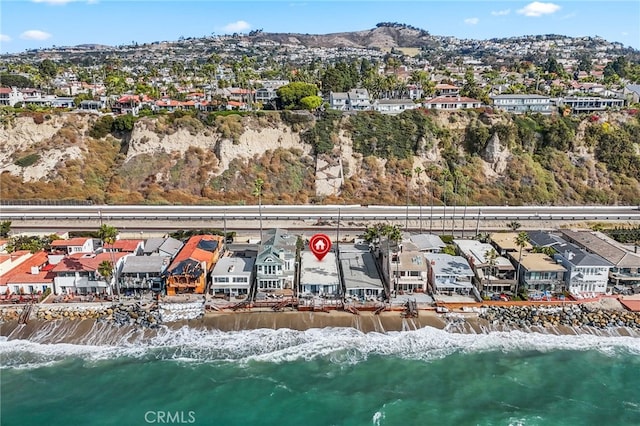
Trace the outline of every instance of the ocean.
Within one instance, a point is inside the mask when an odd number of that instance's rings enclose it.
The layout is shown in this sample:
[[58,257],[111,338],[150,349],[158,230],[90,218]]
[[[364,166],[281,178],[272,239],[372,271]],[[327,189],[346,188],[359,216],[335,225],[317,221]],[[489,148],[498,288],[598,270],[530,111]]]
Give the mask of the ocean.
[[189,424],[202,425],[636,425],[640,424],[640,337],[589,334],[561,335],[515,331],[466,334],[426,327],[415,330],[364,333],[353,328],[319,328],[300,331],[289,329],[262,329],[226,332],[185,326],[175,329],[163,329],[151,335],[135,335],[107,345],[91,344],[51,343],[51,335],[27,340],[0,338],[1,425],[28,426]]

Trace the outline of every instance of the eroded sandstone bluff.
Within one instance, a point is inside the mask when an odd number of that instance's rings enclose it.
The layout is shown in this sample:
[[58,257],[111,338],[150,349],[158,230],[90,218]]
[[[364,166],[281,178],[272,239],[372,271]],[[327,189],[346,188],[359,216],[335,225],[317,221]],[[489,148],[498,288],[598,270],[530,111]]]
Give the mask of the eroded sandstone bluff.
[[224,115],[170,114],[138,118],[127,131],[100,127],[104,116],[61,112],[44,113],[0,111],[0,170],[3,182],[0,193],[3,199],[71,199],[113,204],[222,204],[257,203],[252,191],[256,178],[264,179],[263,202],[277,204],[322,202],[360,204],[405,204],[408,194],[410,204],[453,202],[487,205],[548,204],[640,204],[640,116],[631,112],[610,112],[580,117],[513,116],[488,109],[450,112],[415,110],[392,116],[370,113],[344,115],[336,111],[317,115],[301,112],[269,112]]

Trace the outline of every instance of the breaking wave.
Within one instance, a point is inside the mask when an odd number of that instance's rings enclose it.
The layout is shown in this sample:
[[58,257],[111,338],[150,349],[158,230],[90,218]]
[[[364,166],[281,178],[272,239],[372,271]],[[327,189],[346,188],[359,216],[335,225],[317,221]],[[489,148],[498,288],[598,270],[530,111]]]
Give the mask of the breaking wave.
[[[595,350],[612,357],[622,354],[640,355],[640,338],[627,336],[602,336],[590,334],[562,335],[517,331],[495,331],[484,334],[469,334],[453,333],[428,326],[416,330],[381,333],[375,332],[365,333],[353,328],[318,328],[299,331],[288,329],[260,329],[228,332],[184,326],[176,329],[162,328],[151,334],[138,330],[120,331],[119,339],[108,344],[95,344],[105,339],[89,339],[81,344],[71,343],[51,343],[52,331],[44,327],[35,338],[28,340],[0,337],[0,356],[3,368],[35,368],[75,359],[89,364],[119,358],[162,360],[202,363],[215,362],[221,363],[228,362],[239,363],[258,362],[279,363],[322,358],[334,363],[351,364],[362,362],[370,356],[380,356],[427,361],[443,358],[455,353],[532,351],[544,352],[561,350],[578,351]],[[99,336],[101,324],[96,324],[89,336]]]

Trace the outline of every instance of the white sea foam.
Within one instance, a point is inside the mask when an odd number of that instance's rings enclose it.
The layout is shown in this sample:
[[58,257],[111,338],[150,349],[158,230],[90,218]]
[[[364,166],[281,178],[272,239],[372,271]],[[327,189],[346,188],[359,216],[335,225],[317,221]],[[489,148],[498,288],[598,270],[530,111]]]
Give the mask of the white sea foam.
[[[139,331],[131,330],[121,335],[120,339],[109,338],[110,344],[98,344],[101,340],[93,335],[85,340],[87,344],[49,343],[39,343],[35,341],[0,339],[0,357],[3,367],[18,368],[42,366],[72,358],[78,358],[91,362],[123,357],[173,360],[183,362],[270,362],[279,363],[320,358],[341,364],[352,364],[360,362],[372,355],[377,355],[427,361],[443,358],[454,353],[470,353],[496,351],[503,352],[523,351],[596,350],[608,356],[614,356],[621,353],[640,355],[640,338],[624,336],[601,336],[589,334],[571,335],[557,335],[517,331],[480,334],[459,334],[428,327],[416,330],[384,333],[364,333],[352,328],[329,328],[298,331],[287,329],[264,329],[230,332],[190,328],[186,326],[176,330],[166,328],[158,330],[153,336],[146,336]],[[41,336],[51,336],[53,331],[43,329]],[[96,325],[95,333],[100,334],[98,328],[105,326]]]

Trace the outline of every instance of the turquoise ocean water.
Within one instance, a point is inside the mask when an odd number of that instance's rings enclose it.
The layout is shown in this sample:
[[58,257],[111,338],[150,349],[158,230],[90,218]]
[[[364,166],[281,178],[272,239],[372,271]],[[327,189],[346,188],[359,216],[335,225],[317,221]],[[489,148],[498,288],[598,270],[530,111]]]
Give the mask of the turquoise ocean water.
[[586,335],[563,336],[518,332],[498,332],[480,335],[451,333],[429,327],[413,331],[364,334],[354,329],[266,330],[227,332],[184,329],[168,331],[140,341],[107,346],[95,345],[49,344],[18,340],[0,339],[1,425],[136,425],[159,424],[242,425],[640,425],[640,338]]

